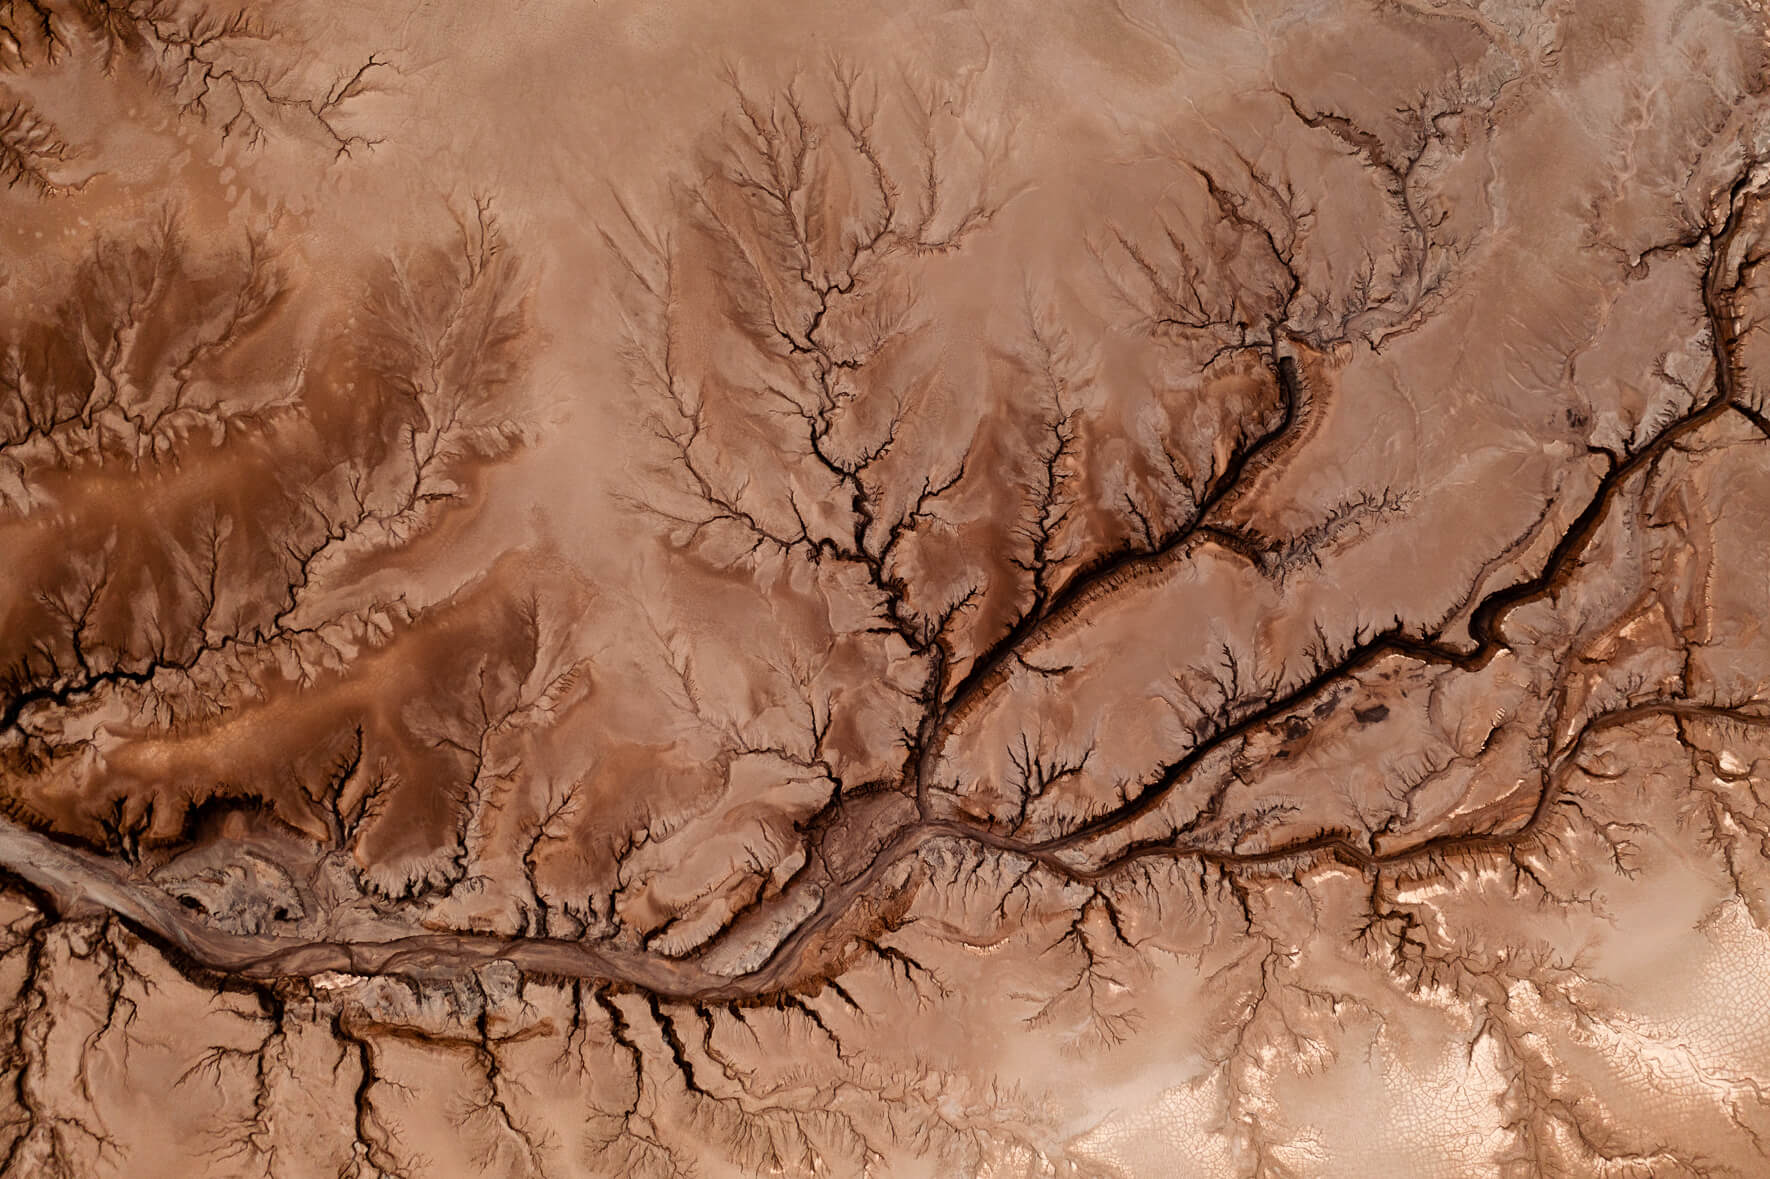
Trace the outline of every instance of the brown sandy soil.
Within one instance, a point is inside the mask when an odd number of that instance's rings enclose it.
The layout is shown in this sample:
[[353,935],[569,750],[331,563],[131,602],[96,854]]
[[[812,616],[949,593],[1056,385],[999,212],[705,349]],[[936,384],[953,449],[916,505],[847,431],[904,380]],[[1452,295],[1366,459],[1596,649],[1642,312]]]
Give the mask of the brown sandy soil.
[[0,0],[0,1176],[1766,1176],[1770,1169],[1770,17],[1752,0],[1384,0],[1368,4],[567,2],[210,5],[189,0]]

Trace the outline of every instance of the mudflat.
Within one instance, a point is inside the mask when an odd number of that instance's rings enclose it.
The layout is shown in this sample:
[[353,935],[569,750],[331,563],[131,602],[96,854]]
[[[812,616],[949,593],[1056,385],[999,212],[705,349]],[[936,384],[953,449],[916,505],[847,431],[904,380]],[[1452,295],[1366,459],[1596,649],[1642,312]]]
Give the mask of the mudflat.
[[689,0],[485,4],[0,0],[0,1177],[909,1176],[1763,1176],[1770,1159],[1770,31],[1757,2],[1490,2],[738,5]]

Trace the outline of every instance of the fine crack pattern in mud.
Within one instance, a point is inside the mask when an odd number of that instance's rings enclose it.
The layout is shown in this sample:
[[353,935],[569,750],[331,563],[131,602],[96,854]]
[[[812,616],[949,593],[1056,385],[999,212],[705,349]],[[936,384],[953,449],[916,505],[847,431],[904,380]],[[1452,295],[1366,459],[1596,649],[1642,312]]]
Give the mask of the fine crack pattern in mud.
[[1770,352],[1770,18],[1755,5],[1388,3],[1324,10],[1143,4],[735,12],[690,2],[473,9],[0,1],[0,1061],[0,1175],[1756,1176],[1770,1169],[1770,635]]

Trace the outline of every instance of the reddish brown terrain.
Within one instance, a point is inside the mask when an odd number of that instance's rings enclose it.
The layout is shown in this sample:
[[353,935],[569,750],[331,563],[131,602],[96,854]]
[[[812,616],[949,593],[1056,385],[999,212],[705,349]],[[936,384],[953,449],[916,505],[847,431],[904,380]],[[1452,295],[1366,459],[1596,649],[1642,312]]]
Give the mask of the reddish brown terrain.
[[1073,0],[849,5],[553,0],[486,4],[0,0],[0,1177],[906,1176],[1625,1177],[1770,1176],[1770,15],[1754,0],[1387,0],[1341,5]]

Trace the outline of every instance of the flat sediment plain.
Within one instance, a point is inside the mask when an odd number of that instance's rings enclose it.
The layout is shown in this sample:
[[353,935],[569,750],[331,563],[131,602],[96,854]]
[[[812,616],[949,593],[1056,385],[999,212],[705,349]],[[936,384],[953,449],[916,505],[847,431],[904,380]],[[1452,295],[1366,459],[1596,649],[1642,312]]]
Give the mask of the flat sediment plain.
[[739,1176],[1115,1179],[1625,1179],[1770,1176],[1770,14],[1758,0],[881,3],[0,0],[0,1179],[400,1179]]

